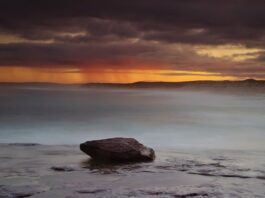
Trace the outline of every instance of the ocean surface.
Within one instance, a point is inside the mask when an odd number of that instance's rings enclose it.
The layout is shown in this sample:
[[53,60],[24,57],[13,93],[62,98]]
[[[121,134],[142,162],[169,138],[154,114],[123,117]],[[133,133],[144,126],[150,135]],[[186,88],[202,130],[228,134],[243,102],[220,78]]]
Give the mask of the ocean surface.
[[[211,90],[147,89],[127,89],[91,88],[71,86],[37,86],[21,85],[19,86],[0,86],[0,198],[28,197],[37,198],[52,198],[63,197],[67,198],[102,197],[110,198],[123,197],[139,197],[188,198],[193,197],[204,198],[265,198],[265,93],[245,92],[238,92]],[[87,140],[113,137],[115,136],[132,137],[149,146],[155,148],[156,154],[156,160],[151,163],[125,164],[120,165],[95,163],[79,150],[79,144]]]
[[265,150],[265,93],[228,93],[208,91],[186,91],[175,89],[151,89],[93,89],[84,87],[50,86],[21,86],[0,86],[0,143],[36,143],[52,145],[65,144],[77,144],[90,139],[106,138],[115,136],[134,137],[147,144],[154,147],[183,147],[252,150]]

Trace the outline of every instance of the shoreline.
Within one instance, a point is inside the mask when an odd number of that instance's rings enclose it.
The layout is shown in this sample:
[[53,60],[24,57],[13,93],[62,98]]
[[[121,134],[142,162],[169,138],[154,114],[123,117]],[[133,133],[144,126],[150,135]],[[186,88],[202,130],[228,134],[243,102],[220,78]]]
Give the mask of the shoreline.
[[[22,195],[28,193],[32,198],[47,197],[100,197],[154,197],[158,196],[165,197],[175,197],[179,196],[190,197],[193,195],[199,197],[221,197],[228,196],[234,193],[239,196],[243,194],[251,197],[257,194],[262,196],[265,192],[261,187],[264,182],[264,166],[265,158],[262,153],[249,153],[242,151],[233,152],[208,150],[207,152],[203,151],[191,152],[191,150],[156,150],[157,158],[154,162],[142,163],[118,164],[100,164],[94,163],[75,146],[55,145],[51,146],[43,145],[9,145],[0,144],[0,158],[1,162],[0,169],[0,195],[4,193],[10,197],[15,193]],[[256,160],[252,163],[251,157]]]

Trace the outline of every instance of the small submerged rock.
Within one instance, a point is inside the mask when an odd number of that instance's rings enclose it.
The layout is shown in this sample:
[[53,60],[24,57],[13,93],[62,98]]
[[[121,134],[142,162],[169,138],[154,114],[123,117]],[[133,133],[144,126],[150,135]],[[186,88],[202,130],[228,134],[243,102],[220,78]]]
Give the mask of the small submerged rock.
[[14,146],[39,146],[42,144],[34,143],[11,143],[7,145]]
[[84,194],[93,194],[100,193],[108,191],[108,189],[96,188],[89,188],[85,189],[81,189],[76,191],[77,193]]
[[72,167],[68,166],[54,166],[50,168],[53,169],[51,170],[62,172],[69,172],[74,171],[76,170]]
[[113,138],[98,140],[88,141],[84,143],[80,144],[80,150],[82,151],[93,158],[93,159],[102,161],[121,162],[128,162],[153,161],[155,158],[155,153],[153,149],[147,147],[140,143],[135,139],[131,138],[122,138],[118,137],[120,138]]
[[34,185],[30,186],[28,185],[10,186],[6,186],[0,185],[0,198],[22,198],[31,197],[37,194],[44,192],[48,190],[48,188],[44,186],[38,186]]

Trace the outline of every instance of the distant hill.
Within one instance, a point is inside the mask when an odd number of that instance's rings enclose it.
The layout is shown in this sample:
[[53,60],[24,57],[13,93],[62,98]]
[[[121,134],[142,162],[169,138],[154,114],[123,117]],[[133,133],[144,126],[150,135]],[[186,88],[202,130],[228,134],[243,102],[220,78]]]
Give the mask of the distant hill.
[[265,90],[265,80],[246,79],[248,80],[236,81],[199,81],[179,82],[138,82],[125,84],[109,83],[89,83],[84,85],[84,86],[89,87],[100,87],[105,88],[109,87],[116,88],[220,88],[224,89],[229,88],[264,88]]
[[53,86],[59,87],[64,86],[62,87],[72,86],[92,88],[135,88],[139,89],[143,88],[168,88],[191,89],[227,89],[253,89],[257,90],[257,89],[265,91],[265,80],[246,79],[248,80],[236,81],[200,81],[178,82],[138,82],[125,84],[113,83],[95,83],[79,84],[65,85],[67,84],[45,83],[34,83],[36,82],[30,83],[0,83],[0,86],[25,86],[50,87],[55,87]]

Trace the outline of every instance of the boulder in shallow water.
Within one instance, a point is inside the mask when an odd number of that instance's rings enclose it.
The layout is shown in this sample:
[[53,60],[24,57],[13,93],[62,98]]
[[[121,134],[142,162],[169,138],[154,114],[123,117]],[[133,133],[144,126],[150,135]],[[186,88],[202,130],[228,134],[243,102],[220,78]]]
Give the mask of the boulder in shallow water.
[[149,161],[153,161],[155,158],[155,153],[153,149],[145,146],[140,143],[135,139],[131,138],[122,138],[118,137],[120,138],[113,138],[98,140],[88,141],[84,143],[80,144],[80,150],[87,154],[87,155],[91,156],[92,159],[99,160],[115,162],[130,162]]

